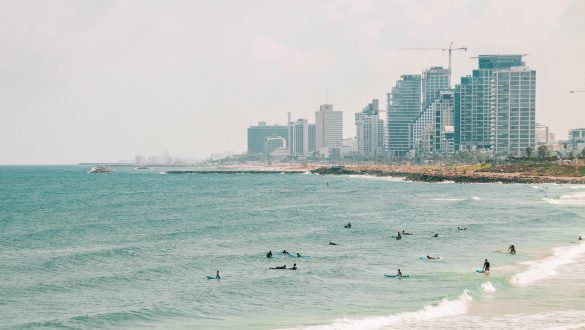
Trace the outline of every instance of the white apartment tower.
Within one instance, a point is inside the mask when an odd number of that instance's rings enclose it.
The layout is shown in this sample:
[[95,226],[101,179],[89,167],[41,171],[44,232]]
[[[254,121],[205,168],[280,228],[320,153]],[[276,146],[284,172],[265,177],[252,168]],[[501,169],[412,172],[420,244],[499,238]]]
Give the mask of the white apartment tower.
[[333,111],[333,106],[330,104],[325,104],[320,106],[320,110],[315,113],[315,146],[318,151],[324,148],[332,149],[330,148],[339,148],[342,146],[343,132],[343,113],[340,111]]
[[288,137],[289,135],[288,145],[289,155],[293,157],[302,156],[308,156],[309,152],[309,125],[307,119],[298,119],[298,120],[289,124],[289,130]]
[[379,117],[379,101],[374,99],[359,113],[355,113],[356,137],[357,151],[361,156],[370,157],[378,157],[384,155],[384,144],[385,140],[384,133],[384,123]]

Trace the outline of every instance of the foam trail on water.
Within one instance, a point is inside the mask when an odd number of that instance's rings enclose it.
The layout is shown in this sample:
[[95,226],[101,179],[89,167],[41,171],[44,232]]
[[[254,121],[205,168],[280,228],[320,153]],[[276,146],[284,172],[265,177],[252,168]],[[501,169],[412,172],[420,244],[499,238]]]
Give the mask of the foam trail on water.
[[357,178],[375,180],[386,181],[397,182],[401,182],[406,178],[402,177],[382,176],[364,175],[347,175],[351,178]]
[[573,193],[567,194],[561,196],[557,199],[550,198],[546,198],[543,200],[551,204],[558,205],[568,205],[581,206],[585,206],[585,192],[577,192]]
[[313,326],[305,328],[307,330],[328,330],[359,329],[366,330],[379,329],[393,325],[402,324],[410,322],[431,320],[432,319],[463,314],[467,313],[468,307],[472,300],[467,288],[457,300],[450,300],[444,299],[439,303],[435,305],[428,305],[418,311],[412,312],[406,312],[392,315],[359,319],[349,319],[347,318],[339,319],[328,325]]
[[530,285],[538,281],[558,275],[557,268],[560,266],[577,262],[579,256],[585,255],[585,243],[572,246],[557,248],[552,256],[530,263],[529,269],[515,275],[511,278],[510,282],[518,286],[523,287]]
[[484,292],[489,293],[495,293],[496,291],[496,289],[491,282],[490,283],[489,281],[482,284],[481,283],[481,288]]

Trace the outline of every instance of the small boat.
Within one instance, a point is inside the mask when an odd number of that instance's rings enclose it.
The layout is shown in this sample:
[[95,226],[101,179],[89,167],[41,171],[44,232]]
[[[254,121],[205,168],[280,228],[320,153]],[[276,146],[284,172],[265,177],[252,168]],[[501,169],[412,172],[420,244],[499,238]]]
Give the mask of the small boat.
[[102,165],[96,165],[87,172],[90,173],[107,173],[114,172],[112,171],[114,170],[109,167]]
[[150,169],[149,167],[144,165],[141,165],[134,168],[137,170],[143,170]]

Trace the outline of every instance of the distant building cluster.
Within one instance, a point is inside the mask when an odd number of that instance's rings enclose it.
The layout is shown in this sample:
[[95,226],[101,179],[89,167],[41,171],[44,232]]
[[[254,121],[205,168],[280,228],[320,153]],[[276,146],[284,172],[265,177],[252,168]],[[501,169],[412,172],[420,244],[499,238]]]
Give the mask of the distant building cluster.
[[[452,88],[450,70],[442,67],[432,67],[419,74],[403,74],[387,95],[386,110],[380,110],[379,100],[374,99],[355,115],[356,136],[352,139],[343,139],[343,115],[341,111],[334,111],[331,104],[321,105],[315,113],[314,125],[305,119],[289,120],[287,125],[267,125],[263,122],[248,128],[248,155],[262,157],[269,160],[312,159],[338,159],[346,157],[365,160],[390,159],[398,160],[407,159],[419,162],[440,158],[447,159],[463,153],[481,153],[487,157],[496,158],[530,156],[541,145],[549,146],[552,152],[556,136],[550,132],[547,126],[536,123],[536,72],[524,64],[523,55],[479,55],[478,66],[469,76],[461,77],[460,82]],[[585,129],[573,129],[566,144],[573,148],[585,147]],[[380,112],[386,112],[385,121],[380,116]]]

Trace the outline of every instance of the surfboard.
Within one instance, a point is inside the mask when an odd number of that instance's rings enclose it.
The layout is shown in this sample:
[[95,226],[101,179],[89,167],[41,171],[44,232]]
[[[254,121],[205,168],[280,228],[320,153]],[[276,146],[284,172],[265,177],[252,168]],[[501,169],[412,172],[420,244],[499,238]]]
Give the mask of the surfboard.
[[[384,277],[391,278],[396,278],[400,276],[396,275],[384,274]],[[406,278],[410,277],[410,275],[404,275],[401,277]]]
[[482,269],[476,269],[475,271],[478,273],[489,273],[489,271],[487,271],[487,272]]
[[216,276],[207,276],[207,279],[210,280],[217,279]]
[[299,257],[295,254],[291,253],[288,253],[288,256],[293,258],[310,258],[310,256],[301,255],[300,257]]

